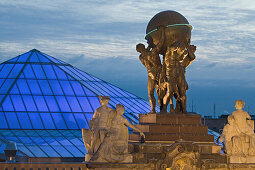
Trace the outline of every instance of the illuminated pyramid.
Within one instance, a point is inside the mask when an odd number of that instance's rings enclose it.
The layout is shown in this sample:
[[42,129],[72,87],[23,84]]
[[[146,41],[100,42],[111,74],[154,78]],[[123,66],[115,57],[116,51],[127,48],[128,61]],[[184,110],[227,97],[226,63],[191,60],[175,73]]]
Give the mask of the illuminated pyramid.
[[[141,98],[134,95],[111,84],[99,79],[64,62],[41,52],[35,49],[0,64],[0,142],[5,143],[11,141],[17,142],[19,152],[32,157],[82,157],[86,151],[81,138],[81,128],[89,128],[88,123],[92,117],[94,112],[100,105],[98,96],[110,96],[109,106],[115,108],[116,104],[120,104],[124,105],[126,109],[124,115],[131,123],[138,123],[138,114],[143,113],[147,113],[151,110],[149,103]],[[0,154],[3,150],[5,145],[0,143]]]

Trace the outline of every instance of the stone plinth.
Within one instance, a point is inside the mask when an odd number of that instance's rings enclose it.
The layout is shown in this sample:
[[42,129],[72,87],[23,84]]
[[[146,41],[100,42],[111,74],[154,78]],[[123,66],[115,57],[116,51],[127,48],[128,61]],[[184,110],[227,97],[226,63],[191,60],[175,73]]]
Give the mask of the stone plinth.
[[[148,114],[146,115],[139,115],[139,125],[135,125],[144,132],[146,136],[146,142],[156,142],[158,143],[163,142],[163,143],[167,142],[172,143],[175,141],[179,140],[197,142],[214,142],[214,136],[208,134],[208,127],[201,124],[201,115],[191,114]],[[133,142],[137,142],[141,139],[139,135],[135,130],[134,133],[129,135],[129,140]]]

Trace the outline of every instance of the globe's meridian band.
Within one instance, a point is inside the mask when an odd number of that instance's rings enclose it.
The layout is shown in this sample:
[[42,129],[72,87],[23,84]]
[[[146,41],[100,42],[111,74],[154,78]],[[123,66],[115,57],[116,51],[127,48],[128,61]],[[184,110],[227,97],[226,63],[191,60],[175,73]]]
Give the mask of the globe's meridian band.
[[[186,26],[190,28],[192,30],[193,27],[191,25],[187,24],[171,24],[173,25],[168,25],[165,27],[169,27],[182,26]],[[152,30],[146,34],[145,38],[147,41],[147,36],[154,32],[158,30],[157,28]]]

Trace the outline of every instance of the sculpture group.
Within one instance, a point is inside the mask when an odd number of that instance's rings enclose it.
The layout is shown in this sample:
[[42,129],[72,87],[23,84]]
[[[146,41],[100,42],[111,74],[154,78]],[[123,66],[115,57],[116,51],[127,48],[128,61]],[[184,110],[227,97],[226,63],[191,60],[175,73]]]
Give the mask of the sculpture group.
[[[243,109],[245,103],[241,100],[237,100],[235,103],[235,106],[237,110],[232,113],[233,114],[228,116],[228,124],[224,126],[224,128],[220,138],[219,139],[222,143],[224,138],[225,138],[225,151],[230,157],[232,161],[232,163],[245,163],[250,161],[246,158],[250,158],[254,159],[255,153],[255,142],[254,125],[254,121],[253,121],[248,113],[242,110],[242,107]],[[255,161],[251,162],[254,163]]]
[[[185,77],[186,69],[192,62],[195,58],[194,52],[196,51],[196,46],[190,44],[184,41],[178,41],[178,39],[172,43],[165,43],[166,39],[166,27],[161,26],[157,29],[160,33],[160,39],[158,43],[153,46],[149,44],[147,48],[141,43],[137,44],[136,48],[137,52],[141,53],[139,58],[143,65],[147,68],[148,76],[148,82],[147,86],[149,99],[151,107],[150,113],[155,113],[156,101],[154,95],[155,88],[158,96],[158,103],[160,107],[162,113],[167,113],[167,107],[170,101],[170,112],[183,113],[187,112],[186,108],[187,102],[186,92],[188,89],[188,85]],[[173,98],[175,98],[176,102],[176,106],[174,109]],[[163,44],[168,44],[165,50],[161,49],[163,48]],[[160,58],[160,54],[163,50],[162,60],[162,62]]]
[[89,123],[90,129],[82,129],[83,138],[87,153],[85,156],[85,162],[104,162],[119,163],[123,163],[132,162],[132,155],[128,153],[128,130],[127,126],[139,132],[141,136],[145,137],[141,130],[132,125],[127,119],[122,116],[125,110],[124,106],[120,104],[116,104],[116,110],[113,109],[107,106],[110,99],[106,96],[100,96],[101,100],[100,101],[101,105],[95,112],[92,119]]

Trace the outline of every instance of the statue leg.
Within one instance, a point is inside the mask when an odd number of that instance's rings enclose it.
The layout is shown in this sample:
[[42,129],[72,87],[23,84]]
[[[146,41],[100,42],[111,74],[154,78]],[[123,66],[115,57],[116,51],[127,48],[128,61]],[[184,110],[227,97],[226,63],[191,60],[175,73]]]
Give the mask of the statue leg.
[[151,107],[151,109],[150,113],[156,113],[155,108],[156,104],[156,100],[154,96],[155,84],[156,83],[155,80],[151,79],[148,75],[148,82],[147,86],[149,99]]
[[187,108],[187,101],[186,92],[186,88],[185,77],[181,76],[178,78],[178,90],[180,94],[178,95],[180,95],[181,111],[181,112],[186,113],[187,113],[186,106]]
[[173,100],[173,91],[170,83],[167,83],[167,92],[163,99],[163,107],[162,111],[167,112],[167,106],[171,99]]

